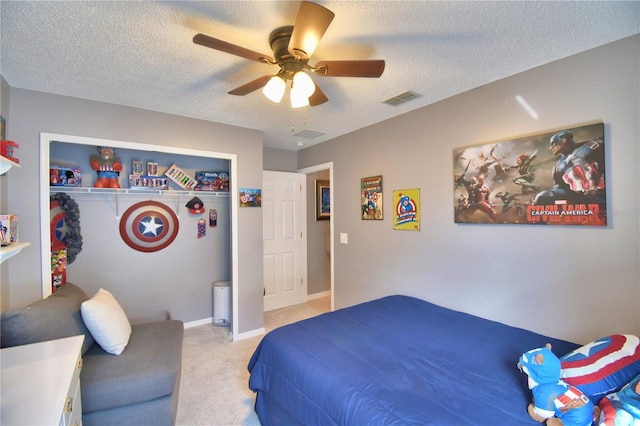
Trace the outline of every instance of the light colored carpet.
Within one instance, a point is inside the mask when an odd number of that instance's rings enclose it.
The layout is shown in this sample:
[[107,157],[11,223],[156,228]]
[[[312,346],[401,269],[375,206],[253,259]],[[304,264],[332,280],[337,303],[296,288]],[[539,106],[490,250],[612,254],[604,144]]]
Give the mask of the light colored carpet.
[[[182,374],[176,424],[180,426],[194,425],[247,426],[261,425],[253,408],[255,397],[253,392],[248,387],[249,374],[247,368],[248,362],[250,358],[263,336],[259,336],[235,342],[228,341],[228,327],[204,325],[185,330],[184,338]],[[268,332],[280,326],[311,317],[330,311],[330,296],[312,300],[306,303],[265,313],[265,330]]]

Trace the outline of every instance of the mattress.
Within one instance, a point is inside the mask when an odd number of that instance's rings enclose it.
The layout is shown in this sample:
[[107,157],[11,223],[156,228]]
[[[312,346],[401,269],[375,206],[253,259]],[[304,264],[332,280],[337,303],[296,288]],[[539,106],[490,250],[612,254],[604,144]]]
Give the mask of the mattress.
[[248,367],[250,373],[249,386],[256,394],[255,408],[262,425],[504,425],[537,424],[528,416],[527,407],[532,395],[527,387],[527,377],[516,367],[519,356],[524,352],[551,343],[555,354],[560,356],[578,347],[576,344],[449,309],[415,298],[399,295],[386,297],[339,310],[275,329],[264,337],[251,358]]

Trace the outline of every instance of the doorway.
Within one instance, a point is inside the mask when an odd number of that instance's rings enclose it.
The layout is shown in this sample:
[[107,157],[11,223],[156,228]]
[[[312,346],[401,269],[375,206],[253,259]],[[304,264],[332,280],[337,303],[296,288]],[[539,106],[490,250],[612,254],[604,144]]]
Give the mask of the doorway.
[[[331,296],[331,310],[334,310],[333,286],[334,288],[333,219],[316,222],[315,215],[315,175],[327,176],[330,183],[330,205],[333,205],[333,175],[332,162],[299,170],[299,173],[272,172],[263,171],[263,248],[264,310],[268,311],[306,302],[311,299]],[[328,270],[324,275],[324,280],[329,280],[329,286],[320,287],[316,280],[308,280],[310,271],[316,279],[318,269],[328,260]],[[300,198],[296,201],[296,194],[275,195],[275,187],[291,188],[298,178]],[[274,240],[282,237],[286,241],[278,242]],[[299,210],[293,207],[297,203]]]
[[263,283],[264,311],[269,311],[303,303],[306,299],[306,282],[304,278],[303,249],[304,196],[303,195],[305,178],[304,174],[272,171],[263,171],[262,211],[263,215]]
[[[328,232],[321,234],[321,240],[311,243],[305,240],[304,245],[304,259],[305,265],[304,270],[308,275],[313,269],[312,265],[316,259],[312,257],[312,246],[316,248],[315,257],[319,258],[327,256],[329,260],[329,269],[328,273],[329,285],[328,290],[317,292],[305,276],[305,281],[309,283],[310,289],[310,294],[308,299],[319,298],[330,295],[332,312],[335,308],[334,269],[334,239],[335,217],[334,198],[335,183],[333,177],[333,162],[328,162],[300,169],[299,168],[298,172],[306,175],[306,187],[308,190],[305,196],[307,206],[309,211],[305,215],[307,219],[304,223],[304,234],[305,238],[312,238],[311,226],[319,224],[316,222],[315,199],[315,191],[309,188],[315,188],[313,177],[319,174],[322,176],[328,176],[329,183],[330,203],[330,218],[326,221],[321,221],[325,226],[328,221]],[[316,231],[315,235],[319,235]]]

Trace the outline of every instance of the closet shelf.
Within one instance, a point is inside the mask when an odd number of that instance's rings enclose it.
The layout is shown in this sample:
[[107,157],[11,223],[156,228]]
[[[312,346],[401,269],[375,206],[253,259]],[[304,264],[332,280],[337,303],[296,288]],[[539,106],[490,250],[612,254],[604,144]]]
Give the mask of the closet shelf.
[[80,194],[87,194],[91,193],[96,194],[136,195],[141,196],[139,195],[180,196],[216,197],[229,197],[229,191],[191,191],[169,190],[140,189],[122,188],[117,189],[111,188],[77,187],[51,186],[50,189],[50,193],[56,193],[58,192]]
[[3,175],[13,167],[20,167],[20,164],[13,161],[1,155],[0,156],[0,175]]

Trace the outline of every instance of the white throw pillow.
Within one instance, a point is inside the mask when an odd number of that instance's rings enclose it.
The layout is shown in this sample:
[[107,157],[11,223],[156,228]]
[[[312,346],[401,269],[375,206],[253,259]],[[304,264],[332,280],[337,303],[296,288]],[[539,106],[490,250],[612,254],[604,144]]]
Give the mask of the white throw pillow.
[[81,305],[81,312],[84,323],[89,330],[96,341],[106,352],[117,355],[123,352],[127,345],[132,331],[130,323],[124,311],[111,293],[101,288],[91,299],[84,301]]

